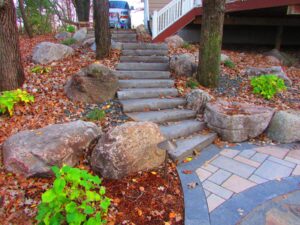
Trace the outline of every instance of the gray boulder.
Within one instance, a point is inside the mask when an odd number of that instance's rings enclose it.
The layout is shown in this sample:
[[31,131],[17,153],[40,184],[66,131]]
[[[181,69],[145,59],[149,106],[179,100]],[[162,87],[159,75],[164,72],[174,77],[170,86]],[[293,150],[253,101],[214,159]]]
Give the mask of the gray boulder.
[[201,113],[203,112],[205,108],[207,103],[212,99],[212,96],[208,93],[200,89],[195,89],[188,93],[186,97],[187,103],[187,108],[190,109],[197,111],[197,113]]
[[72,34],[68,32],[64,31],[66,32],[61,32],[55,35],[55,38],[58,40],[63,40],[69,38],[73,37],[72,36]]
[[171,57],[170,62],[170,68],[174,71],[176,75],[191,77],[196,73],[197,69],[197,65],[195,57],[195,55],[188,53],[185,54],[175,55]]
[[230,57],[225,54],[222,53],[221,56],[221,63],[225,63],[223,62],[230,60]]
[[283,70],[281,66],[271,66],[273,67],[262,68],[250,67],[246,68],[245,73],[246,76],[252,77],[256,76],[272,74],[275,75],[280,78],[283,79],[287,87],[292,85],[292,81],[291,81]]
[[102,103],[110,99],[114,98],[116,92],[118,88],[118,79],[111,70],[107,67],[103,65],[98,63],[94,63],[85,68],[81,69],[78,73],[72,76],[68,81],[65,87],[65,93],[71,100],[76,101],[87,103]]
[[273,140],[282,143],[290,143],[300,141],[300,111],[292,110],[288,110],[284,111],[277,111],[272,119],[267,131],[267,136]]
[[254,138],[263,133],[263,131],[267,128],[272,117],[274,113],[274,109],[257,105],[242,103],[228,102],[222,101],[218,101],[214,103],[207,103],[205,111],[204,118],[207,123],[208,127],[215,131],[221,136],[224,141],[235,142],[240,142],[248,140],[250,138]]
[[274,49],[270,51],[265,53],[264,55],[267,56],[273,57],[277,59],[281,63],[286,66],[291,66],[296,63],[297,63],[297,59],[290,55],[279,51],[280,50]]
[[124,124],[116,127],[111,130],[100,139],[91,156],[91,165],[93,170],[105,178],[118,179],[139,171],[148,170],[158,167],[164,162],[166,155],[165,150],[158,149],[157,145],[162,142],[164,138],[160,131],[159,127],[155,123],[149,122],[128,122]]
[[[116,42],[113,40],[111,40],[111,49],[116,50],[122,50],[123,46],[121,42]],[[96,51],[96,44],[95,42],[91,45],[90,49],[91,47],[91,50]]]
[[169,47],[175,48],[179,48],[183,46],[185,42],[184,41],[180,36],[176,35],[172,36],[171,36],[165,39],[165,43],[167,43]]
[[82,44],[84,47],[89,47],[95,43],[95,38],[87,38],[89,39],[85,39]]
[[137,26],[136,29],[137,37],[139,41],[144,42],[148,42],[152,40],[151,36],[142,23],[141,25]]
[[49,42],[42,42],[35,47],[33,51],[33,55],[32,59],[34,63],[41,64],[46,64],[50,63],[54,61],[60,60],[74,54],[74,50],[70,47],[62,44],[57,44]]
[[88,31],[87,28],[84,28],[86,27],[80,29],[74,33],[73,38],[80,42],[80,41],[84,41],[82,40],[86,39]]
[[76,165],[84,154],[90,147],[94,145],[97,140],[102,134],[101,129],[94,124],[89,122],[84,122],[79,120],[78,121],[62,124],[50,125],[40,129],[28,131],[30,130],[20,132],[12,136],[5,141],[3,145],[3,160],[6,170],[17,174],[21,174],[27,177],[38,176],[52,176],[51,167],[55,165],[60,167],[64,164],[72,166]]

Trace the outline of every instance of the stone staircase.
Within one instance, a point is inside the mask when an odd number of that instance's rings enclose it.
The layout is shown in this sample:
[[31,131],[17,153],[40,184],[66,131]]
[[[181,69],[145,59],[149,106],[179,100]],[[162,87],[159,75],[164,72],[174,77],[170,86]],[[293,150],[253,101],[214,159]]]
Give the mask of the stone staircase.
[[[116,42],[127,43],[137,43],[137,35],[135,30],[131,30],[117,29],[112,29],[111,32],[111,39]],[[89,29],[88,28],[87,38],[93,38],[95,37],[95,33],[93,28]]]
[[151,121],[159,124],[161,130],[167,139],[171,140],[177,145],[176,149],[168,152],[172,159],[180,161],[186,157],[191,156],[196,149],[201,149],[211,144],[216,137],[216,133],[201,133],[205,127],[205,123],[196,119],[196,112],[192,110],[184,109],[186,102],[185,98],[181,98],[176,88],[174,88],[174,81],[170,77],[169,66],[168,49],[167,45],[163,44],[135,43],[124,43],[120,62],[117,66],[116,73],[119,78],[120,89],[117,94],[126,115],[135,121]]

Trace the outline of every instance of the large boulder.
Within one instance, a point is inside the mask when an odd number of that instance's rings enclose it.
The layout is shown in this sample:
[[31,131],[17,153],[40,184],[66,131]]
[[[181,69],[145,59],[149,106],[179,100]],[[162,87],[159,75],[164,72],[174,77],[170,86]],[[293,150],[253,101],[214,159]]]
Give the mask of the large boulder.
[[92,46],[95,42],[95,38],[93,37],[91,38],[85,39],[82,44],[84,47],[88,47]]
[[[123,46],[124,45],[120,42],[116,42],[113,40],[111,40],[111,49],[116,50],[122,50]],[[95,42],[91,45],[90,49],[91,47],[91,50],[96,51],[96,44]]]
[[245,69],[245,75],[249,76],[250,77],[258,76],[263,75],[267,75],[271,74],[275,75],[280,78],[283,79],[287,87],[292,85],[292,81],[291,81],[283,70],[281,66],[273,66],[271,67],[263,68],[249,67]]
[[64,31],[64,32],[57,33],[55,36],[56,39],[59,40],[63,40],[69,38],[73,37],[72,36],[72,34],[68,32]]
[[273,140],[282,143],[290,143],[300,141],[300,111],[292,110],[288,110],[284,111],[280,111],[276,112],[274,116],[271,121],[271,122],[267,131],[267,136]]
[[180,36],[176,35],[172,36],[171,36],[165,39],[165,43],[167,43],[169,47],[174,48],[179,48],[183,46],[185,42]]
[[198,112],[196,113],[201,113],[203,112],[205,108],[207,103],[212,99],[212,96],[208,93],[203,90],[199,89],[195,89],[188,93],[186,97],[187,103],[187,108],[193,110]]
[[28,131],[30,130],[20,132],[12,136],[5,141],[3,145],[3,160],[6,170],[17,174],[21,174],[27,177],[38,176],[52,176],[51,167],[55,165],[60,167],[64,164],[72,166],[77,164],[86,151],[90,150],[89,148],[94,145],[102,133],[100,128],[93,123],[86,122],[78,121],[62,124],[50,125],[40,129]]
[[87,35],[88,31],[86,27],[80,29],[74,33],[73,38],[80,42],[86,39],[87,37]]
[[91,164],[92,168],[96,173],[100,173],[104,178],[118,179],[136,172],[156,168],[164,162],[166,155],[165,150],[160,149],[156,146],[164,140],[164,138],[160,131],[159,126],[151,122],[128,122],[124,124],[116,127],[111,130],[100,139],[91,156]]
[[50,63],[54,61],[60,60],[74,54],[74,50],[70,47],[62,44],[57,44],[49,42],[42,42],[35,47],[33,51],[33,55],[32,59],[34,63],[41,64],[46,64]]
[[136,29],[137,37],[140,42],[151,42],[152,39],[150,34],[149,33],[146,29],[144,25],[142,24],[136,27]]
[[292,56],[288,54],[278,51],[280,50],[274,49],[270,51],[265,53],[264,55],[268,57],[272,57],[276,59],[281,63],[286,66],[291,66],[297,62],[297,59],[296,59]]
[[87,103],[102,103],[110,99],[114,98],[116,92],[118,88],[118,80],[111,69],[103,65],[98,63],[94,63],[85,68],[81,69],[78,73],[72,76],[68,81],[65,87],[65,92],[71,100],[76,101]]
[[184,53],[186,54],[174,55],[172,56],[170,60],[170,68],[174,71],[176,75],[191,77],[196,73],[197,69],[197,65],[196,60],[194,55],[189,53]]
[[263,131],[267,128],[272,117],[274,113],[274,109],[257,105],[244,103],[218,101],[214,103],[207,103],[205,111],[204,118],[207,123],[208,127],[215,131],[221,136],[224,141],[235,142],[240,142],[248,140],[250,138],[254,138],[263,133]]

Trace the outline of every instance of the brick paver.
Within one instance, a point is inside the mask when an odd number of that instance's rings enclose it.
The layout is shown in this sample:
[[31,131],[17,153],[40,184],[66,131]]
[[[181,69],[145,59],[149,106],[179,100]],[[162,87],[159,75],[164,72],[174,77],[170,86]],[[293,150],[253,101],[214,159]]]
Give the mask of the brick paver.
[[256,168],[260,166],[261,164],[257,162],[250,159],[248,159],[239,155],[240,156],[236,156],[234,159],[238,161],[248,165]]

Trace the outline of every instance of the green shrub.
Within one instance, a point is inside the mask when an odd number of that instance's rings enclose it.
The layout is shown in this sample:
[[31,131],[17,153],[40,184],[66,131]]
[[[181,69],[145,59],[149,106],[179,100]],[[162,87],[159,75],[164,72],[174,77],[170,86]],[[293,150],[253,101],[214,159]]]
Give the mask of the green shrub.
[[101,179],[97,176],[90,175],[86,170],[64,166],[60,169],[55,166],[52,169],[56,177],[52,188],[43,193],[41,202],[38,208],[38,212],[36,219],[39,225],[58,225],[62,224],[79,225],[87,225],[106,224],[106,220],[103,219],[107,213],[110,205],[110,199],[105,196],[105,187],[101,186]]
[[188,42],[184,42],[184,45],[183,43],[182,48],[184,48],[188,50],[192,48],[192,47]]
[[192,79],[189,79],[186,84],[186,86],[192,89],[194,89],[198,87],[199,85],[199,84],[196,80]]
[[76,39],[72,38],[68,38],[64,40],[60,43],[68,46],[75,44],[77,41]]
[[89,120],[95,121],[99,121],[105,118],[106,114],[104,110],[101,110],[96,108],[92,110],[86,115],[86,118]]
[[252,78],[251,80],[251,84],[253,88],[253,93],[262,95],[264,98],[269,100],[270,99],[277,93],[283,90],[286,90],[286,87],[283,79],[280,78],[275,75],[271,74],[267,75],[264,75],[257,77]]
[[9,91],[5,91],[1,93],[0,94],[0,114],[3,114],[8,112],[11,117],[13,115],[14,105],[21,102],[27,103],[32,102],[34,102],[34,97],[25,91],[18,89],[17,90]]
[[227,67],[232,69],[236,67],[235,66],[234,62],[232,62],[232,61],[227,59],[227,60],[224,61],[224,65]]
[[48,73],[52,70],[51,69],[50,67],[45,67],[38,65],[34,67],[31,69],[32,74],[33,73],[37,73],[42,74]]
[[76,29],[75,28],[74,26],[70,25],[69,24],[66,28],[66,31],[72,33],[74,33]]

